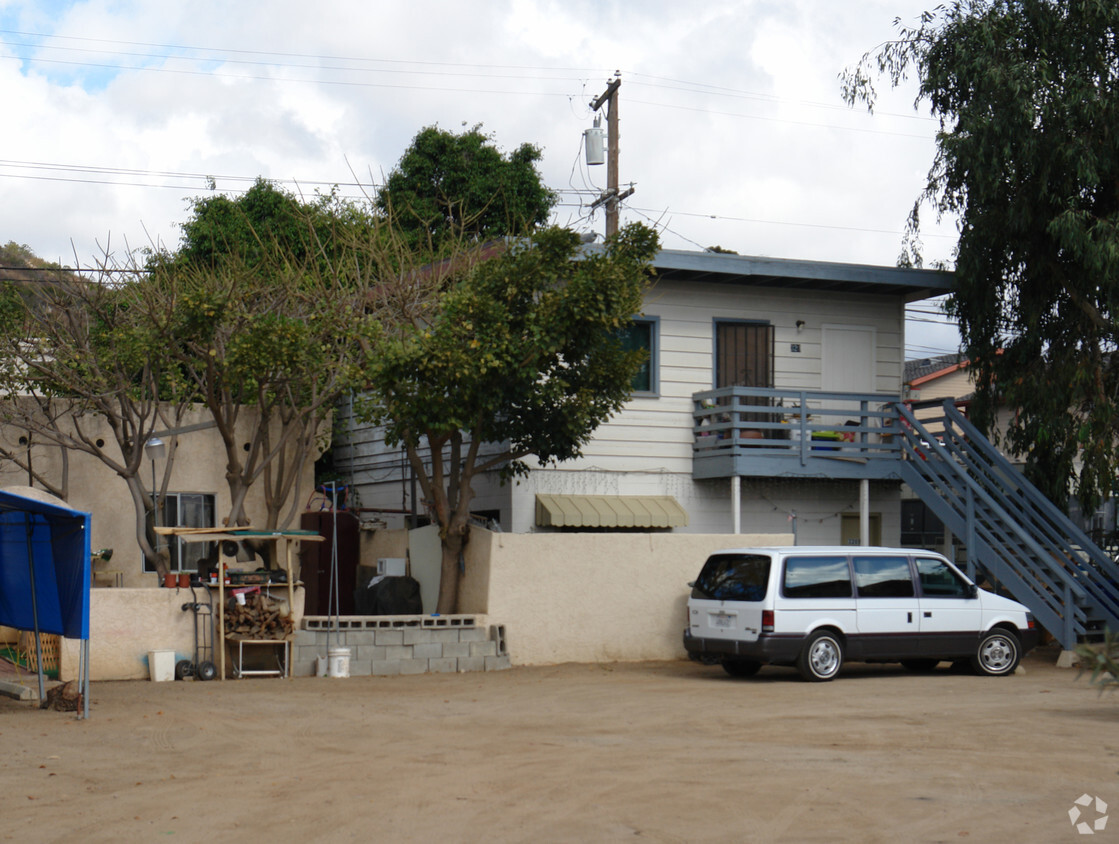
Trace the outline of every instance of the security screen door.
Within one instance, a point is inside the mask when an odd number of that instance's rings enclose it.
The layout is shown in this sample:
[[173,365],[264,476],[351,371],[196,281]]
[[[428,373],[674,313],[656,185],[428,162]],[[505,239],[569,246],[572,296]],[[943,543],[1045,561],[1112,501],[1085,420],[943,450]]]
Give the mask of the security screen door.
[[715,387],[743,386],[772,388],[774,384],[774,327],[769,323],[720,321],[716,323],[715,376]]

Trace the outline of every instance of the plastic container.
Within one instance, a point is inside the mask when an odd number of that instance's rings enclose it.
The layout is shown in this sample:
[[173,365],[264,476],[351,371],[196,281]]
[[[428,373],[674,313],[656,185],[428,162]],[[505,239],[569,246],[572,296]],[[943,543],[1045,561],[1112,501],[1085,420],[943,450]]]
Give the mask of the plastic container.
[[154,682],[174,681],[175,653],[174,649],[158,649],[150,651],[148,655],[150,679]]
[[350,676],[350,665],[351,649],[342,647],[328,649],[328,677],[346,678]]

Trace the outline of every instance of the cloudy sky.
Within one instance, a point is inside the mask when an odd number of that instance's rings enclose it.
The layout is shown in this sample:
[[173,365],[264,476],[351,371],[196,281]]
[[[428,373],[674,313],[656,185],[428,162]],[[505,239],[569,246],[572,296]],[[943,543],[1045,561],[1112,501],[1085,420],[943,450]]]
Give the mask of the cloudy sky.
[[[841,103],[837,74],[894,34],[894,17],[911,24],[933,0],[503,0],[383,2],[379,0],[222,0],[0,1],[0,242],[24,243],[42,258],[85,266],[105,249],[117,254],[154,243],[174,247],[189,197],[206,194],[211,179],[219,192],[242,192],[259,175],[305,195],[337,185],[344,195],[359,196],[381,181],[421,127],[434,124],[453,131],[480,123],[504,150],[528,141],[543,148],[543,179],[562,196],[555,220],[582,230],[602,232],[603,216],[588,207],[606,181],[605,167],[585,165],[581,133],[593,123],[589,104],[620,71],[620,181],[635,186],[621,219],[656,223],[667,248],[697,249],[715,245],[752,255],[888,265],[896,263],[905,218],[923,185],[933,154],[934,121],[913,109],[914,88],[883,92],[874,116]],[[930,302],[913,307],[908,325],[909,358],[955,351],[957,337]],[[950,259],[954,228],[929,227],[924,241],[926,261]]]

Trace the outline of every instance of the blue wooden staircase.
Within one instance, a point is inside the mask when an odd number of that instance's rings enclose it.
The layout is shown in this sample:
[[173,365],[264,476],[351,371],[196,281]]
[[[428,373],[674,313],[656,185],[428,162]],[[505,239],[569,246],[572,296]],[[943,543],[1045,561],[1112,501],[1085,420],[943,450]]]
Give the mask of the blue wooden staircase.
[[1106,627],[1119,632],[1119,566],[1028,481],[960,412],[948,399],[930,417],[927,408],[918,419],[910,408],[899,404],[903,479],[966,547],[969,575],[980,580],[985,578],[1030,608],[1036,618],[1066,649],[1073,649],[1078,641],[1097,639]]

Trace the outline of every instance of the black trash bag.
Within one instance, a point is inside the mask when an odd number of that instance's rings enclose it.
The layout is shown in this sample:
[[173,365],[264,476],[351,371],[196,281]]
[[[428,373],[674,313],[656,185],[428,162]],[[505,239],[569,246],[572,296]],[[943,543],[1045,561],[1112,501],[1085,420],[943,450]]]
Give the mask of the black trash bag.
[[359,615],[419,615],[423,613],[420,585],[415,579],[407,576],[397,577],[379,576],[371,579],[367,587],[355,590],[355,612]]

